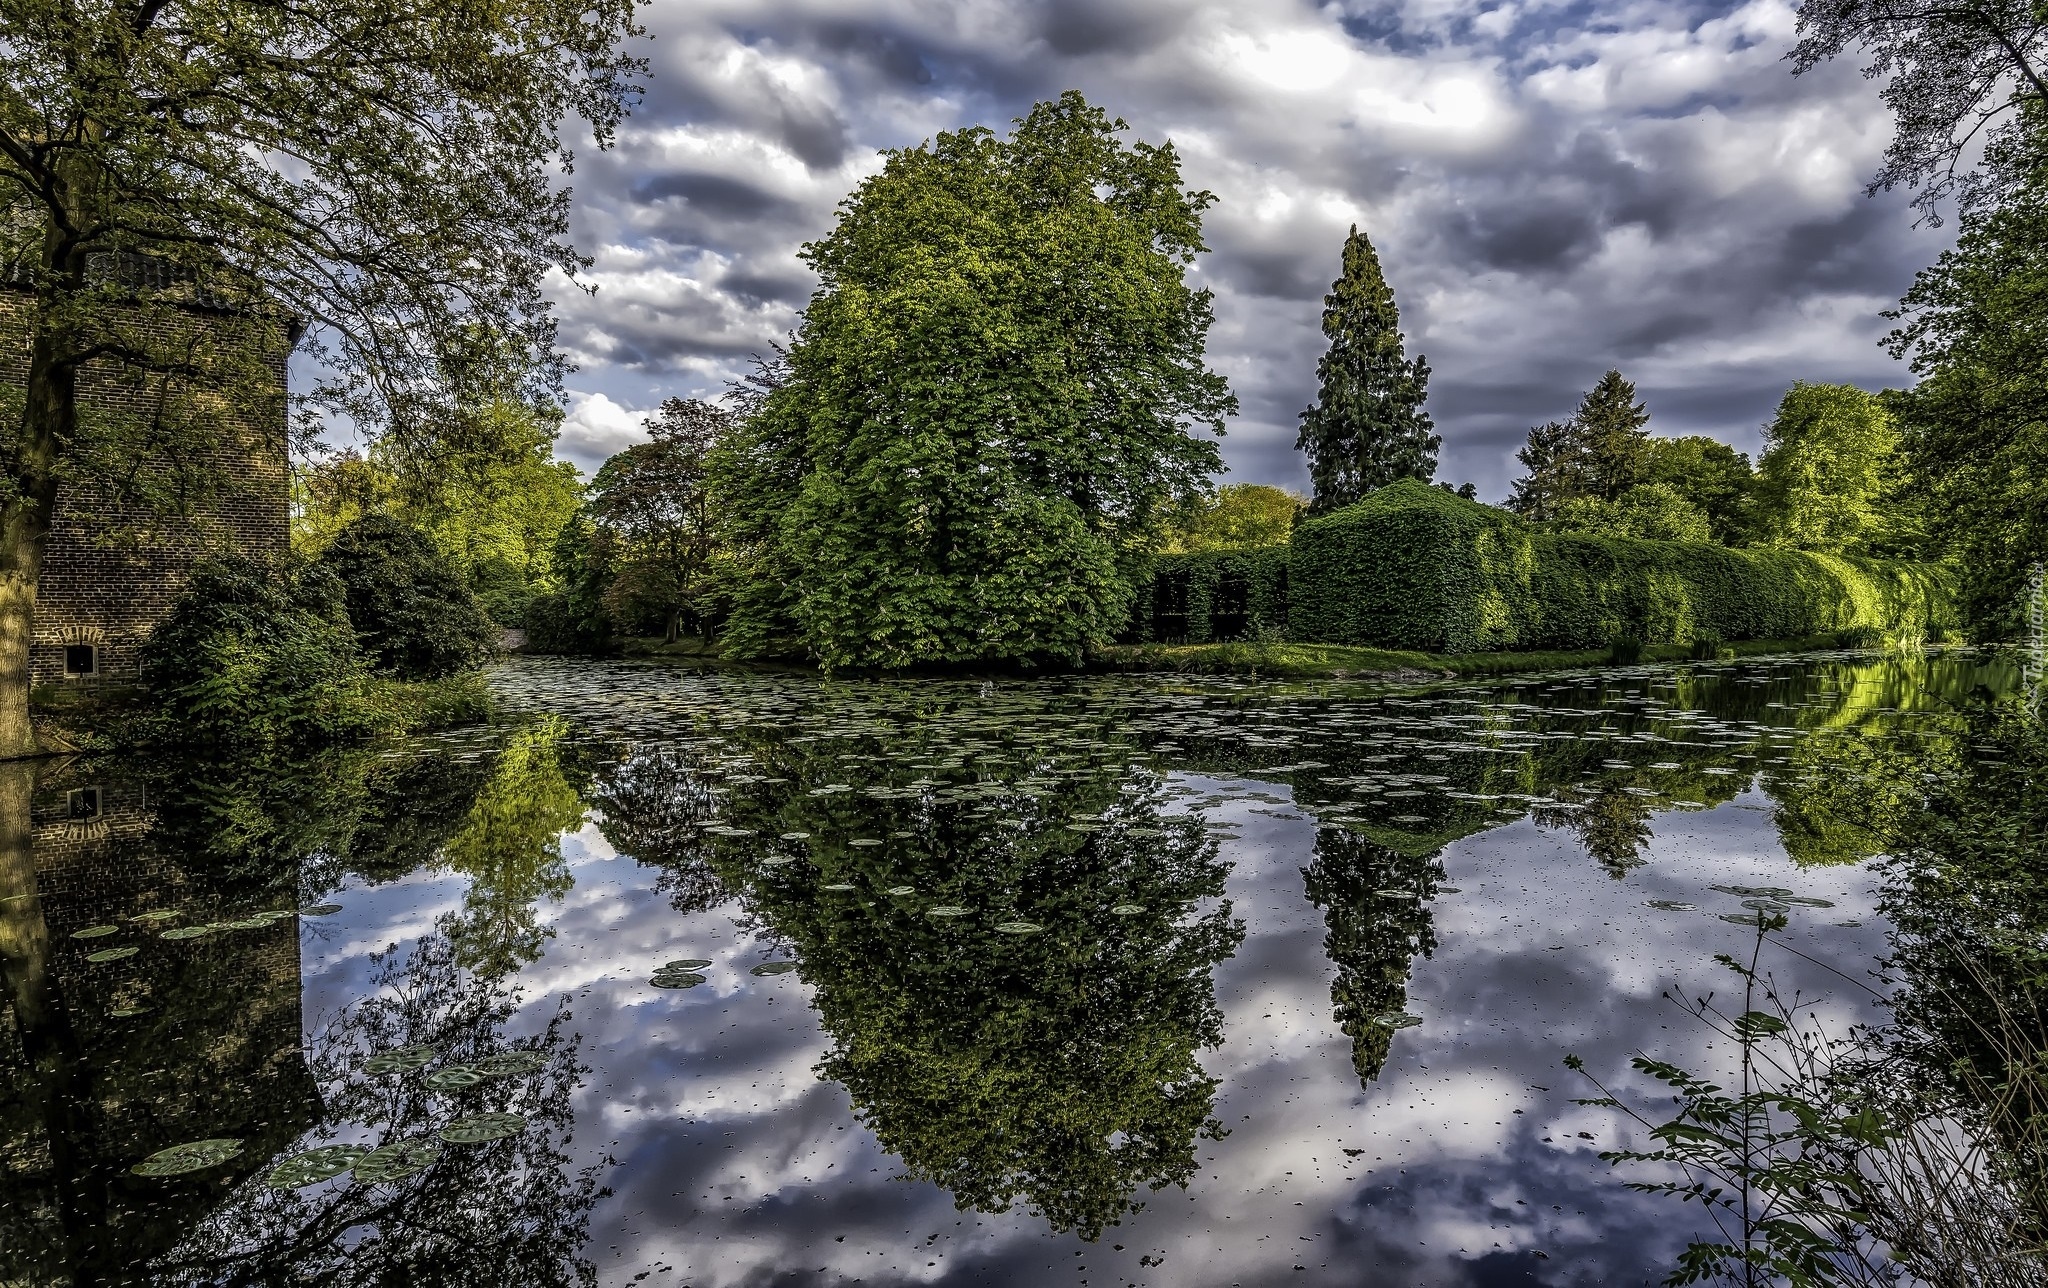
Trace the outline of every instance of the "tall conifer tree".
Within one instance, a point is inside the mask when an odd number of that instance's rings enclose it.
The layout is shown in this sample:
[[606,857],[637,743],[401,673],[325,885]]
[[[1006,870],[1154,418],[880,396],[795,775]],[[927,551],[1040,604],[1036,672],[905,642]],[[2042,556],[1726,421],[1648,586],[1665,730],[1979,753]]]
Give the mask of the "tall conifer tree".
[[1353,226],[1344,246],[1342,274],[1326,297],[1322,328],[1331,343],[1318,368],[1319,402],[1303,412],[1296,447],[1306,453],[1313,486],[1312,512],[1322,513],[1357,501],[1375,489],[1405,478],[1430,481],[1441,441],[1424,407],[1429,371],[1425,358],[1406,359],[1396,303],[1368,237]]
[[1574,419],[1590,494],[1613,501],[1645,479],[1650,450],[1647,426],[1650,418],[1645,405],[1637,401],[1637,388],[1617,370],[1609,369],[1586,395]]
[[1647,428],[1649,413],[1637,399],[1636,386],[1612,368],[1594,385],[1570,420],[1534,427],[1517,457],[1530,474],[1515,481],[1508,507],[1535,519],[1555,518],[1562,503],[1587,497],[1614,502],[1637,484],[1649,481],[1652,447]]

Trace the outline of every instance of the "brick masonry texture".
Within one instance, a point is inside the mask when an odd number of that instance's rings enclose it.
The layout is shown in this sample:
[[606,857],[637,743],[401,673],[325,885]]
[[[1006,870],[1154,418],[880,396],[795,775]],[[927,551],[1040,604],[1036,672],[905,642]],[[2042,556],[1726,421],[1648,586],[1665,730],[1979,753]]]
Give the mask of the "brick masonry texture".
[[[281,558],[289,549],[289,497],[285,395],[289,345],[280,325],[260,358],[275,387],[234,410],[232,431],[221,434],[207,451],[178,460],[178,479],[204,481],[171,513],[119,498],[109,486],[70,480],[60,486],[39,580],[31,663],[33,684],[132,683],[138,678],[138,647],[182,592],[194,564],[208,554],[230,549]],[[81,415],[118,416],[140,425],[177,412],[186,393],[175,383],[97,358],[80,380]],[[0,384],[24,385],[29,355],[29,297],[18,291],[0,288]],[[149,338],[159,344],[188,339],[193,329],[216,326],[220,315],[197,309],[156,312],[148,322]],[[99,649],[99,675],[86,679],[64,675],[65,646],[90,643]],[[167,480],[172,472],[162,464],[153,467]]]

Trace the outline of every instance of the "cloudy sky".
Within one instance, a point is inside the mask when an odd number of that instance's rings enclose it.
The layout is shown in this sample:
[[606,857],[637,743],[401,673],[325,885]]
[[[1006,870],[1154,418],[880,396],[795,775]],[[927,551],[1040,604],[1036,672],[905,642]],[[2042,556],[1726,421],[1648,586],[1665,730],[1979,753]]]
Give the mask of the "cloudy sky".
[[563,339],[578,366],[560,453],[587,468],[637,436],[640,417],[664,396],[711,395],[794,325],[814,283],[796,250],[829,228],[836,203],[880,164],[877,153],[971,123],[1003,129],[1034,102],[1076,87],[1146,140],[1175,142],[1189,183],[1217,193],[1198,279],[1218,294],[1209,355],[1243,402],[1223,446],[1234,480],[1306,485],[1293,442],[1296,413],[1313,397],[1321,308],[1348,225],[1359,222],[1376,242],[1400,303],[1409,344],[1434,366],[1430,406],[1446,442],[1438,478],[1475,481],[1486,500],[1504,496],[1526,427],[1564,414],[1609,365],[1638,382],[1659,433],[1713,433],[1752,453],[1775,401],[1795,378],[1879,386],[1906,378],[1878,346],[1885,309],[1945,243],[1942,232],[1915,227],[1902,199],[1864,197],[1890,122],[1853,64],[1794,78],[1782,58],[1795,24],[1788,0],[1387,0],[1230,0],[654,0],[646,11],[649,93],[614,150],[579,161],[575,240],[593,259],[594,296],[562,292]]

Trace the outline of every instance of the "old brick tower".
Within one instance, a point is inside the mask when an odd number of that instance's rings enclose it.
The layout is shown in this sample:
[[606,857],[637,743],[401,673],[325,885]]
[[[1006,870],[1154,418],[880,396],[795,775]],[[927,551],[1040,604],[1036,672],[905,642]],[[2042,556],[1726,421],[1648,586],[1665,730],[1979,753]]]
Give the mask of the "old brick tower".
[[[59,489],[39,580],[30,663],[33,684],[89,685],[134,683],[138,677],[138,648],[182,591],[195,562],[228,549],[281,558],[288,550],[290,489],[286,402],[287,360],[299,328],[282,320],[266,327],[260,362],[275,384],[229,412],[204,461],[180,461],[179,478],[205,477],[209,483],[182,496],[177,481],[155,489],[157,505],[125,500],[115,485],[67,480]],[[98,358],[80,379],[80,420],[95,415],[146,428],[172,414],[186,395],[177,381]],[[0,385],[25,383],[28,363],[28,296],[0,282]],[[151,310],[153,340],[187,339],[230,315],[187,289],[188,301],[175,311]],[[167,283],[142,280],[138,290],[160,289]]]

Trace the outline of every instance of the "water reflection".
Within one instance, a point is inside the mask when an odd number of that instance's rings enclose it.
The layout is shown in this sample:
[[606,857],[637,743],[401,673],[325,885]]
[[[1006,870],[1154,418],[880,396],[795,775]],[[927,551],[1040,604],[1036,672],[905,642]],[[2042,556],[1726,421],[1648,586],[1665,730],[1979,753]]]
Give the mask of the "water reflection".
[[[378,1184],[350,1176],[293,1190],[245,1182],[150,1265],[156,1282],[193,1284],[292,1283],[447,1285],[507,1284],[560,1286],[593,1284],[594,1270],[582,1253],[589,1213],[602,1192],[600,1163],[573,1170],[567,1148],[573,1122],[572,1099],[588,1069],[578,1062],[566,1004],[558,1005],[539,1034],[512,1044],[501,1031],[516,1009],[515,997],[462,967],[462,949],[438,934],[379,959],[369,995],[313,1035],[308,1069],[321,1094],[321,1125],[293,1143],[298,1151],[348,1140],[371,1146],[409,1143],[433,1160],[416,1173]],[[376,1072],[370,1062],[378,1053],[427,1046],[446,1064],[531,1052],[536,1069],[457,1090],[437,1090],[422,1071]],[[516,1113],[526,1126],[507,1138],[476,1144],[442,1143],[436,1133],[452,1121],[483,1113]]]
[[[868,737],[851,753],[845,740],[759,741],[696,767],[665,753],[626,757],[596,791],[609,819],[639,800],[660,800],[650,821],[605,833],[623,851],[660,866],[679,909],[726,892],[798,968],[831,1046],[817,1071],[847,1088],[857,1117],[914,1177],[944,1186],[961,1208],[1000,1213],[1023,1202],[1056,1230],[1077,1229],[1090,1239],[1140,1204],[1134,1194],[1189,1180],[1197,1136],[1221,1130],[1208,1111],[1215,1084],[1196,1057],[1219,1039],[1210,973],[1242,937],[1221,894],[1225,867],[1197,818],[1162,814],[1169,801],[1158,773],[1107,756],[1073,757],[1029,735],[976,748],[983,772],[972,782],[941,787],[946,751]],[[888,766],[845,783],[849,756]]]
[[[1871,855],[1946,857],[1898,869],[1884,896],[1907,1010],[1936,1029],[1959,962],[1996,962],[2012,999],[2040,995],[2038,891],[2013,874],[2041,834],[2030,751],[1980,709],[2011,682],[2001,666],[1952,656],[1669,668],[1398,696],[1346,687],[1136,681],[828,685],[791,677],[595,664],[522,664],[502,684],[533,717],[507,729],[296,764],[0,768],[0,935],[11,1017],[0,1035],[0,1282],[590,1283],[683,1267],[691,1283],[911,1278],[1046,1283],[1045,1248],[1120,1281],[1205,1284],[1378,1265],[1393,1280],[1554,1279],[1570,1261],[1622,1275],[1654,1269],[1680,1231],[1616,1187],[1584,1138],[1607,1130],[1550,1088],[1566,1038],[1597,1060],[1660,1041],[1659,975],[1710,961],[1740,900],[1713,891],[1801,868],[1828,899],[1854,905]],[[319,1144],[426,1138],[458,1111],[520,1112],[529,1130],[494,1144],[446,1148],[425,1172],[389,1186],[332,1182],[286,1194],[261,1184],[277,1159]],[[454,1096],[363,1069],[372,1052],[423,1043],[449,1061],[530,1048],[546,1065]],[[1813,910],[1795,928],[1804,953],[1858,978],[1874,966],[1883,925]],[[166,1182],[127,1172],[155,1148],[215,1136],[245,1141],[227,1164]],[[756,1091],[787,1057],[840,1098],[776,1120]],[[649,988],[664,960],[715,960],[696,989]],[[964,1214],[951,1261],[932,1201]],[[342,919],[256,916],[333,900]],[[167,942],[165,927],[243,925]],[[136,956],[88,963],[89,952],[132,943]],[[597,1035],[570,1032],[569,1001]]]

